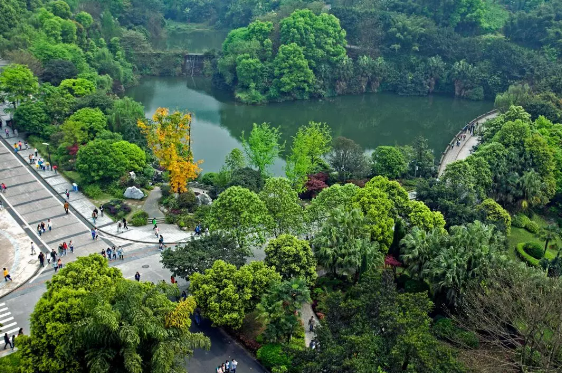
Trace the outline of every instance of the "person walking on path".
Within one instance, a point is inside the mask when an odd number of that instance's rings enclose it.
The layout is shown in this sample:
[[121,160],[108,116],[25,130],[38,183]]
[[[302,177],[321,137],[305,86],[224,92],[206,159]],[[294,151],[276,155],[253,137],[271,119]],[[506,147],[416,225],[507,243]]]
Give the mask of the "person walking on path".
[[118,221],[117,229],[117,233],[121,233],[122,224],[121,221]]
[[94,228],[92,228],[91,231],[91,235],[93,240],[95,240],[96,236],[96,232]]
[[157,228],[157,221],[155,217],[152,219],[153,229],[153,230]]
[[155,230],[155,234],[158,239],[159,236],[159,229],[156,225],[154,229]]
[[31,255],[35,255],[36,253],[36,251],[34,246],[34,242],[32,240],[31,242]]
[[9,281],[7,280],[13,281],[11,277],[7,268],[5,266],[3,269],[3,275],[5,279],[5,282]]
[[51,219],[48,219],[47,225],[49,230],[50,233],[52,230],[52,224]]
[[43,252],[39,252],[41,253],[38,256],[38,257],[41,267],[44,267],[45,254],[44,256]]
[[50,262],[55,263],[56,261],[57,254],[53,248],[50,254],[49,264]]
[[140,280],[140,276],[141,277],[140,273],[137,271],[134,277],[137,282],[141,281]]
[[107,248],[106,253],[109,261],[113,260],[112,259],[112,250],[111,248]]
[[95,229],[95,239],[96,241],[99,237],[99,231],[97,227]]
[[127,225],[127,221],[126,218],[123,218],[122,220],[123,224],[123,228],[128,230],[129,229]]
[[38,224],[37,229],[37,231],[40,237],[42,235],[42,231],[41,226],[42,225]]
[[118,259],[123,260],[123,249],[120,247],[118,247],[117,251]]
[[12,344],[8,335],[8,333],[5,333],[4,337],[5,347],[4,345],[4,349],[5,351],[8,345],[13,349],[13,344]]
[[160,235],[159,242],[159,244],[164,245],[164,239],[162,235]]
[[311,316],[311,317],[308,322],[309,327],[309,331],[312,332],[313,332],[314,328],[315,320],[314,321],[314,316]]
[[21,139],[20,141],[18,141],[19,150],[21,151],[23,146],[22,145]]
[[105,216],[104,215],[104,209],[103,205],[100,205],[99,209],[101,217]]
[[66,192],[65,192],[67,200],[69,200],[69,195],[70,197],[69,191],[70,190],[66,189]]
[[65,201],[64,206],[65,213],[68,214],[69,212],[69,205],[68,201]]
[[5,193],[7,189],[7,185],[6,187],[5,183],[1,183],[0,186],[3,194],[4,193]]
[[235,359],[232,359],[231,362],[230,367],[231,373],[236,373],[236,371],[238,363]]
[[42,232],[45,233],[46,231],[45,224],[46,223],[42,222],[40,223]]
[[72,240],[69,241],[69,247],[72,254],[74,251],[74,246]]
[[34,148],[34,151],[35,157],[38,157],[38,152],[37,148]]
[[5,130],[6,138],[9,138],[9,131],[7,127]]
[[59,258],[56,264],[55,269],[55,273],[60,269],[62,269],[63,265],[61,258]]
[[68,246],[66,242],[64,241],[62,245],[63,249],[63,255],[66,256],[67,254]]
[[93,223],[95,226],[96,222],[97,215],[95,211],[92,212],[92,217]]

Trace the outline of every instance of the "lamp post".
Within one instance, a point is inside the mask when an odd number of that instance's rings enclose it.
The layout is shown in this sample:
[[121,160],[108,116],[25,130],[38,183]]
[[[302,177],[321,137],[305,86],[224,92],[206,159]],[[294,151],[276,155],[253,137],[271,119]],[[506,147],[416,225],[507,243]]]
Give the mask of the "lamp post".
[[48,143],[42,143],[42,144],[47,146],[48,155],[49,159],[49,163],[51,168],[51,170],[53,166],[51,161],[50,148],[50,144]]

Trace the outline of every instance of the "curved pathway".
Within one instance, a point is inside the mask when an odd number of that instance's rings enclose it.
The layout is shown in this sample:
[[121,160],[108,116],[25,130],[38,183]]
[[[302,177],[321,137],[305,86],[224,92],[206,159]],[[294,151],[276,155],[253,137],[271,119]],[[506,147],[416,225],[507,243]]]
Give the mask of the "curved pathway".
[[[476,127],[473,135],[469,131],[465,132],[460,131],[453,139],[443,154],[438,169],[438,176],[441,176],[445,170],[448,164],[452,163],[458,160],[464,160],[470,155],[473,147],[479,143],[479,137],[477,133],[480,126],[487,121],[494,118],[500,114],[497,110],[494,110],[478,117],[469,123],[469,125],[474,124]],[[466,135],[466,139],[461,141],[460,147],[456,145],[456,139],[461,135]]]

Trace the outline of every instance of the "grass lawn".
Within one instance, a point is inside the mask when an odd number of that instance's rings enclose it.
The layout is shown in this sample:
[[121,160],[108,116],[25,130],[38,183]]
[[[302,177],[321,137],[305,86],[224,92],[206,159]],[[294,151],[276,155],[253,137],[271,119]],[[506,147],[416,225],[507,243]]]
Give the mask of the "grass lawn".
[[12,373],[19,372],[20,359],[20,355],[17,351],[14,353],[12,353],[4,357],[0,358],[0,372],[5,373]]
[[[515,248],[518,243],[523,242],[535,242],[539,244],[544,247],[545,242],[541,240],[532,233],[523,228],[512,227],[510,235],[508,236],[509,252],[509,256],[515,259],[520,260],[516,254]],[[531,220],[536,222],[541,228],[545,227],[550,224],[544,217],[534,214]],[[549,245],[556,243],[558,247],[562,247],[562,240],[559,238],[550,242]],[[548,250],[547,256],[556,257],[557,251],[549,248]]]

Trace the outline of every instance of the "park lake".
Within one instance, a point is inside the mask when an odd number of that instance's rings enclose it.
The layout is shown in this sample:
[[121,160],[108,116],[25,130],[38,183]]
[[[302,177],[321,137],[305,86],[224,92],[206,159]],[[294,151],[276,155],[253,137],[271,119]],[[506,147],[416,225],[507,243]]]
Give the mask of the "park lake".
[[[241,148],[240,139],[244,131],[248,135],[253,123],[267,123],[279,127],[288,149],[299,126],[306,124],[310,121],[325,122],[331,127],[333,137],[342,136],[352,139],[368,151],[380,145],[408,145],[419,135],[426,137],[437,159],[455,134],[470,120],[492,109],[493,103],[489,101],[473,101],[461,100],[446,96],[402,96],[384,93],[342,96],[317,100],[298,101],[275,103],[259,106],[252,106],[236,103],[230,93],[214,89],[209,79],[201,77],[147,77],[142,79],[139,85],[128,90],[126,94],[144,105],[147,117],[151,117],[158,107],[183,110],[193,113],[192,130],[192,142],[195,159],[205,160],[202,166],[204,172],[219,171],[226,155],[235,147]],[[280,176],[283,172],[283,160],[279,159],[275,164],[272,171]]]

